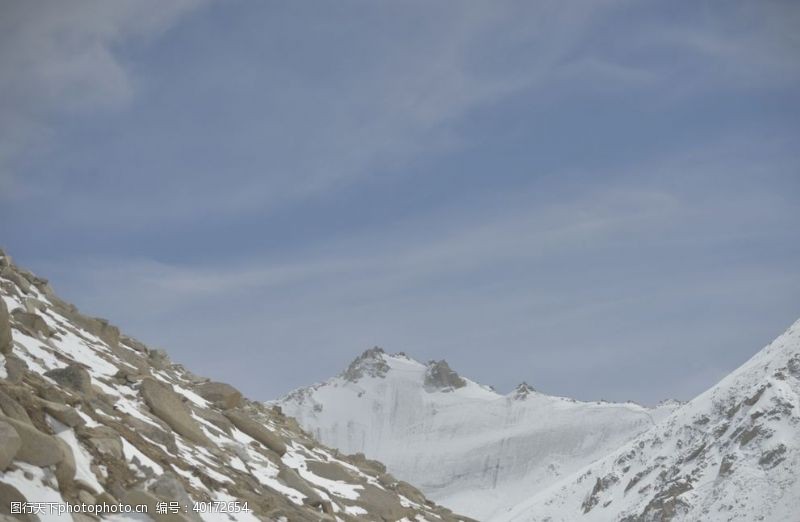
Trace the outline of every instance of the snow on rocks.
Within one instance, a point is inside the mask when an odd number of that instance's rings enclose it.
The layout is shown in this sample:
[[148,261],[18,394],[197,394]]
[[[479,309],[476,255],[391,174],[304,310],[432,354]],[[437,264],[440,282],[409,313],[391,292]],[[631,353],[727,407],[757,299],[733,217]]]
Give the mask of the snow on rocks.
[[[0,250],[0,365],[0,443],[0,521],[5,519],[9,499],[74,505],[128,502],[150,506],[150,515],[108,514],[100,518],[111,520],[255,520],[328,521],[377,520],[389,512],[399,518],[453,521],[466,519],[427,501],[410,504],[393,489],[396,480],[376,468],[321,446],[278,410],[246,399],[232,386],[193,375],[159,350],[153,350],[123,334],[107,320],[86,316],[56,296],[45,281],[15,266]],[[218,502],[234,503],[251,511],[228,514],[191,508]],[[183,511],[176,515],[159,515],[152,512],[157,503],[178,501]]]
[[592,521],[621,520],[628,521],[661,520],[746,521],[757,520],[778,522],[797,519],[800,507],[800,329],[800,320],[786,332],[715,386],[676,410],[661,422],[602,459],[565,478],[510,510],[498,520],[518,522],[547,520],[552,522],[581,520]]

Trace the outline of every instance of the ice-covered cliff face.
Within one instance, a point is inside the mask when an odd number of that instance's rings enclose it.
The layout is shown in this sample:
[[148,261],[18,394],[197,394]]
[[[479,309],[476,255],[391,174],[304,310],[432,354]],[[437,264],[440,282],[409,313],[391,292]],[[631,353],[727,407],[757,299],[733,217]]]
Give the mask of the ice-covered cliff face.
[[[343,455],[316,442],[278,410],[246,399],[232,386],[196,376],[181,366],[171,363],[164,352],[153,350],[125,335],[108,322],[86,316],[54,295],[46,281],[18,267],[0,250],[0,522],[15,520],[96,521],[96,517],[53,513],[48,503],[37,515],[11,513],[11,502],[56,503],[54,507],[110,505],[148,506],[149,516],[108,514],[101,518],[110,520],[229,521],[271,520],[278,521],[447,521],[466,520],[430,502],[415,488],[392,477],[380,463]],[[154,512],[158,502],[179,502],[179,514]],[[251,512],[234,512],[247,502]]]
[[539,521],[557,522],[576,521],[744,521],[787,522],[800,521],[800,324],[799,320],[786,332],[718,384],[680,408],[659,424],[599,461],[562,480],[517,506],[499,520],[516,522]]
[[319,440],[346,453],[360,452],[384,463],[393,474],[415,485],[439,503],[481,520],[489,520],[561,478],[601,457],[650,428],[674,407],[669,405],[653,410],[635,404],[587,403],[543,394],[524,384],[506,396],[458,375],[443,361],[422,364],[402,354],[389,355],[377,348],[361,354],[341,375],[321,384],[297,390],[277,402],[286,414],[292,416]]

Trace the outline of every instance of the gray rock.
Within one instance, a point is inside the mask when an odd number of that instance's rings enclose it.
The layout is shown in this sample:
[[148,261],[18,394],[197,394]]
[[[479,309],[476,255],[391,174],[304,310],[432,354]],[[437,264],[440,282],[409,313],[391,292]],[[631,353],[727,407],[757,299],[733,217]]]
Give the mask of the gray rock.
[[55,438],[61,450],[63,457],[61,461],[57,464],[55,474],[59,484],[59,488],[63,491],[73,483],[76,472],[76,465],[73,453],[68,444],[59,438]]
[[278,478],[285,484],[291,488],[301,492],[305,495],[304,503],[314,506],[320,505],[323,500],[316,491],[313,490],[309,483],[302,479],[295,470],[287,467],[280,467],[278,474]]
[[123,444],[119,434],[112,428],[105,426],[97,426],[85,430],[91,444],[102,454],[107,455],[115,459],[124,459]]
[[170,359],[166,353],[162,350],[152,350],[148,355],[149,361],[152,366],[157,369],[162,370],[168,368],[172,364]]
[[10,354],[12,350],[13,346],[10,318],[8,310],[4,300],[0,297],[0,353],[5,354]]
[[232,386],[228,384],[219,382],[208,382],[197,386],[196,390],[199,395],[209,401],[212,402],[225,409],[231,409],[239,407],[242,402],[242,394]]
[[8,417],[28,424],[32,424],[31,420],[28,415],[26,410],[14,399],[1,390],[0,391],[0,411]]
[[12,353],[5,354],[5,367],[7,375],[7,381],[15,384],[21,382],[24,375],[28,368],[27,363]]
[[285,454],[286,450],[286,445],[280,437],[276,434],[240,411],[229,410],[224,412],[225,416],[232,422],[235,427],[259,442],[274,452],[281,456]]
[[41,336],[45,338],[52,336],[55,332],[50,328],[41,316],[35,313],[27,312],[20,308],[12,310],[11,315],[15,321],[20,327],[33,336]]
[[11,463],[22,445],[22,441],[17,432],[10,424],[4,421],[0,420],[0,471],[4,471]]
[[142,381],[141,392],[146,403],[152,411],[156,415],[169,425],[175,432],[199,444],[210,445],[210,442],[198,424],[192,417],[189,410],[178,394],[173,391],[171,386],[151,378],[147,378]]
[[450,368],[446,361],[443,360],[439,361],[429,361],[424,380],[424,386],[427,391],[449,391],[460,388],[466,385],[466,381]]
[[25,311],[32,313],[40,312],[44,312],[47,308],[46,303],[40,300],[33,297],[26,297],[24,300],[24,305]]
[[28,294],[30,291],[30,282],[24,277],[15,270],[13,266],[5,266],[0,269],[0,276],[13,282],[24,294]]
[[93,393],[91,376],[87,370],[81,366],[73,363],[65,367],[51,370],[44,373],[44,375],[50,378],[59,384],[65,387],[84,395],[92,395]]
[[375,378],[383,378],[390,369],[383,356],[385,353],[383,349],[377,346],[367,350],[354,360],[342,374],[343,378],[351,382],[357,382],[366,375]]
[[39,407],[58,421],[70,427],[81,426],[85,424],[84,420],[76,410],[67,405],[40,399],[36,401]]
[[130,416],[124,421],[141,435],[157,443],[165,446],[171,453],[177,453],[178,450],[174,435],[170,428],[157,417],[153,418],[152,422],[156,422],[163,426],[162,430],[151,423]]
[[0,418],[0,419],[11,425],[16,431],[20,437],[22,444],[16,455],[16,459],[41,467],[57,464],[63,460],[65,456],[61,446],[57,438],[40,431],[33,426],[7,417]]
[[7,520],[34,522],[34,521],[38,522],[39,518],[35,515],[30,515],[14,514],[12,518],[10,508],[12,502],[17,502],[36,501],[36,499],[27,499],[12,485],[0,482],[0,516],[4,517],[8,516]]
[[196,408],[194,413],[201,418],[208,421],[216,426],[222,432],[228,435],[232,433],[233,426],[230,420],[222,414],[216,409]]

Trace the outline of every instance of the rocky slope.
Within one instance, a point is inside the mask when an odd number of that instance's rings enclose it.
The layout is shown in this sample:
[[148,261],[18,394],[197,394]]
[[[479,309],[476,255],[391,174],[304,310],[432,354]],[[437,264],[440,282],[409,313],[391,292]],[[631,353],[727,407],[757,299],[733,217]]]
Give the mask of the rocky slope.
[[[55,296],[45,280],[15,266],[0,250],[0,511],[0,520],[95,520],[88,514],[52,514],[49,506],[37,515],[9,515],[12,501],[45,502],[76,505],[148,505],[149,515],[105,515],[107,520],[239,520],[270,520],[299,521],[340,520],[443,521],[466,520],[428,501],[418,490],[386,473],[382,464],[359,457],[350,458],[316,443],[279,409],[248,400],[232,387],[194,375],[182,366],[171,363],[164,352],[151,349],[124,334],[106,321],[85,316]],[[251,513],[200,513],[193,511],[195,501],[247,501]],[[180,502],[180,513],[157,515],[154,511],[157,501]],[[216,504],[217,511],[229,504]]]
[[500,519],[511,521],[619,521],[630,522],[663,521],[746,521],[784,522],[800,521],[800,324],[799,320],[786,332],[718,384],[680,408],[659,424],[609,455],[519,505]]
[[321,441],[346,453],[361,452],[384,463],[394,475],[416,485],[431,498],[457,511],[481,520],[491,520],[538,491],[607,454],[651,427],[675,407],[672,402],[654,410],[630,403],[582,402],[543,394],[524,384],[506,396],[458,375],[443,361],[422,364],[401,354],[391,355],[374,348],[360,356],[340,375],[321,384],[297,390],[275,403]]

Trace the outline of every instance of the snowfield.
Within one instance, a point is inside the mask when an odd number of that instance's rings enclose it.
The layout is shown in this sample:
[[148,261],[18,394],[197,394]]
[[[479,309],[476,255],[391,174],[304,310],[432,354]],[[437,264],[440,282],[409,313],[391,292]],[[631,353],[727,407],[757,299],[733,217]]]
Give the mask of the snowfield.
[[401,354],[390,355],[374,349],[366,352],[341,375],[322,384],[298,390],[276,402],[286,414],[291,415],[320,441],[345,453],[360,453],[382,462],[398,477],[417,486],[437,502],[479,520],[490,520],[549,485],[603,456],[648,429],[673,409],[673,403],[653,410],[631,403],[583,402],[542,394],[523,384],[505,396],[453,373],[450,382],[431,383],[430,372],[453,372],[443,363],[422,364]]

